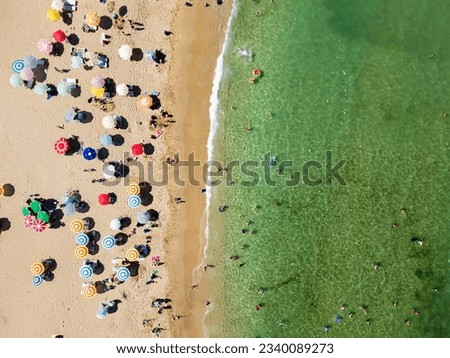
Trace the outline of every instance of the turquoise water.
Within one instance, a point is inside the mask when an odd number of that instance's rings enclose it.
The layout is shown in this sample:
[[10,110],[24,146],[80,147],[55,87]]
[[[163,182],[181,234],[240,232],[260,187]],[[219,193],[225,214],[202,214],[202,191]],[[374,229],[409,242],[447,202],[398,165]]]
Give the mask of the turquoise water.
[[[249,1],[238,1],[239,7],[231,29],[231,41],[225,56],[224,75],[220,91],[221,105],[220,126],[216,139],[215,158],[224,162],[254,160],[265,163],[254,170],[261,175],[270,171],[276,184],[261,181],[251,187],[242,184],[250,178],[240,170],[226,172],[236,184],[214,188],[210,219],[209,260],[217,265],[212,282],[216,290],[212,310],[206,321],[210,336],[245,337],[450,337],[449,297],[450,215],[449,158],[450,118],[442,115],[450,109],[450,40],[447,16],[450,12],[450,2],[443,0],[367,0],[275,0],[275,6],[260,0],[256,6]],[[302,183],[286,188],[285,182],[309,160],[323,163],[323,169],[310,169],[312,179],[325,179],[325,151],[332,151],[333,165],[342,159],[347,162],[339,172],[348,185],[341,185],[337,180],[311,187]],[[252,63],[237,55],[237,48],[251,49],[254,55]],[[262,68],[263,74],[254,85],[247,82],[254,68]],[[277,166],[268,171],[267,153],[277,156]],[[279,172],[279,163],[291,159],[294,165]],[[229,208],[220,214],[216,208],[225,203]],[[424,245],[411,242],[412,237],[424,239]],[[240,256],[237,261],[229,260],[234,255]],[[380,265],[379,271],[372,268],[375,263]],[[420,312],[419,316],[412,314],[413,308]],[[336,324],[336,315],[343,318]]]

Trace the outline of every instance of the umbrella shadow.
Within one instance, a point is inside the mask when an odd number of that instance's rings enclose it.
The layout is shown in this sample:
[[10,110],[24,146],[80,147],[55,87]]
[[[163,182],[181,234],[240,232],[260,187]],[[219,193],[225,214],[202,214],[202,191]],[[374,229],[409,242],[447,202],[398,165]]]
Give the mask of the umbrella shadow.
[[117,134],[112,136],[112,142],[114,146],[122,146],[124,144],[125,140],[123,136],[119,134]]
[[151,99],[152,97],[153,103],[150,108],[150,109],[155,110],[159,109],[160,107],[161,109],[161,102],[159,98],[155,95],[150,95]]
[[4,191],[3,195],[6,197],[10,197],[14,195],[15,191],[15,187],[11,184],[8,183],[3,185],[3,191]]
[[111,28],[113,24],[112,19],[108,16],[101,16],[100,20],[99,27],[103,29],[103,30],[107,30]]
[[114,237],[116,240],[116,244],[117,246],[121,246],[126,244],[128,240],[128,235],[122,232],[115,234]]
[[96,275],[100,275],[104,272],[105,268],[103,264],[99,261],[98,260],[98,264],[95,266],[94,270],[94,274]]
[[121,229],[124,229],[130,226],[132,222],[131,218],[127,217],[122,217],[120,221],[121,221]]
[[166,61],[166,54],[165,54],[160,50],[156,50],[152,58],[157,64],[164,64]]
[[54,277],[54,276],[53,272],[52,272],[48,270],[46,270],[42,276],[43,280],[44,280],[48,282],[49,282],[53,281]]
[[127,6],[124,5],[120,7],[118,11],[119,15],[120,16],[122,17],[126,15],[128,12]]
[[109,199],[109,204],[113,205],[114,204],[117,202],[117,195],[115,193],[111,192],[112,193],[108,193]]
[[62,15],[62,19],[65,24],[69,26],[72,25],[73,19],[71,15],[73,13],[69,12],[63,12]]
[[105,96],[110,98],[115,96],[116,94],[116,85],[115,81],[111,78],[110,79],[109,77],[105,79],[104,89],[105,87]]
[[118,119],[117,129],[121,129],[125,130],[128,129],[129,125],[129,124],[126,118],[122,116],[121,115]]
[[140,266],[138,262],[131,262],[129,266],[126,268],[128,268],[130,272],[130,276],[134,277],[139,275],[139,268]]
[[71,136],[71,137],[67,139],[69,144],[69,148],[65,155],[69,156],[74,154],[80,151],[81,147],[81,145],[78,139],[79,138],[75,136]]
[[122,301],[118,299],[116,299],[111,302],[115,303],[111,306],[108,306],[107,310],[108,314],[112,314],[118,311],[118,305],[123,302]]
[[49,219],[50,228],[56,229],[61,227],[64,226],[64,225],[61,220],[63,219],[64,215],[63,211],[60,209],[54,209],[50,214],[50,221]]
[[91,217],[86,217],[81,220],[83,221],[85,228],[85,230],[92,230],[95,226],[95,220]]
[[86,233],[90,240],[96,243],[101,239],[101,235],[97,230],[93,230],[91,231]]
[[151,155],[153,154],[155,150],[154,146],[150,143],[147,143],[143,145],[144,149],[144,153],[147,155]]
[[84,201],[79,201],[75,206],[77,212],[80,213],[87,213],[90,209],[90,207],[88,203]]
[[141,205],[146,206],[147,206],[151,205],[153,201],[153,197],[151,194],[152,186],[147,182],[141,182],[140,184],[139,182],[140,189],[140,193],[139,195],[141,199]]
[[130,171],[130,168],[126,165],[119,163],[115,165],[116,172],[115,170],[114,176],[117,178],[123,178],[129,175]]
[[144,55],[143,51],[139,48],[133,48],[132,50],[132,54],[130,60],[133,61],[139,62],[140,61],[143,59]]
[[86,124],[92,122],[93,118],[94,118],[92,113],[87,111],[80,111],[77,113],[78,119],[79,117],[78,121],[81,123]]
[[130,91],[129,96],[132,97],[137,97],[141,95],[142,91],[142,89],[137,85],[131,85],[130,87],[129,85]]
[[54,42],[53,45],[53,49],[51,53],[49,54],[58,57],[62,56],[64,53],[64,46],[63,44],[58,42]]
[[70,34],[67,38],[67,42],[68,41],[70,45],[75,46],[77,46],[79,44],[80,40],[78,36],[74,33]]
[[56,260],[52,258],[48,258],[48,259],[43,260],[43,264],[46,269],[52,272],[56,270],[58,265],[57,264]]
[[107,148],[103,147],[98,150],[98,154],[97,155],[99,160],[103,161],[107,159],[109,156],[109,150]]
[[48,60],[46,59],[42,59],[44,62],[44,64],[39,64],[33,71],[35,80],[38,82],[45,82],[47,79],[47,75],[46,71],[49,65]]
[[56,209],[58,204],[58,202],[57,200],[52,198],[53,199],[44,199],[41,201],[42,209],[47,212],[50,212]]
[[151,209],[147,211],[150,215],[150,221],[157,221],[159,218],[159,214],[156,210],[152,209]]
[[0,233],[8,231],[11,227],[11,223],[8,218],[0,218]]
[[81,96],[81,87],[78,85],[75,86],[75,87],[71,89],[71,96],[75,98],[76,98]]
[[151,251],[150,246],[146,244],[141,244],[143,245],[139,245],[135,246],[136,249],[139,253],[141,258],[145,258],[149,256]]

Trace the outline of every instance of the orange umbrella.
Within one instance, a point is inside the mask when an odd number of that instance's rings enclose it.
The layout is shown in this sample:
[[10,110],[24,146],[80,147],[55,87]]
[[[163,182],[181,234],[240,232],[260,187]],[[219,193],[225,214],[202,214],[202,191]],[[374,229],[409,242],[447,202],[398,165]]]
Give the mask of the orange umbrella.
[[88,249],[86,246],[77,246],[75,250],[75,256],[80,259],[81,259],[87,256],[89,250]]
[[75,233],[79,233],[79,232],[83,231],[84,227],[84,225],[82,221],[78,219],[72,221],[70,225],[70,230]]
[[138,260],[140,255],[138,251],[136,249],[132,248],[133,249],[129,249],[126,254],[126,259],[129,261],[136,261]]
[[89,299],[95,296],[97,292],[95,286],[90,284],[86,284],[84,285],[83,285],[81,293],[84,297]]
[[45,268],[42,262],[35,262],[31,267],[31,271],[33,274],[33,275],[37,276],[41,275],[45,272]]
[[128,186],[127,191],[129,195],[139,195],[140,192],[140,188],[138,184],[133,183]]
[[143,108],[149,108],[152,106],[153,102],[153,101],[152,97],[148,95],[143,95],[145,96],[140,96],[137,101],[137,103],[138,107]]

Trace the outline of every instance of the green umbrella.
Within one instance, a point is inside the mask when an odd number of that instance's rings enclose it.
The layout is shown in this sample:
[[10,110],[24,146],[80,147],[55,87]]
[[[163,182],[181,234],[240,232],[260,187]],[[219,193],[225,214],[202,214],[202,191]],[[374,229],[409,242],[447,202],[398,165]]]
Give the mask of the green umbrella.
[[37,214],[37,219],[44,221],[46,223],[50,222],[49,221],[49,216],[46,212],[42,211],[39,211]]
[[30,215],[30,211],[27,207],[23,206],[25,207],[22,207],[22,212],[24,216],[26,216]]
[[30,203],[30,206],[31,210],[35,213],[37,213],[41,211],[41,205],[38,201],[34,200]]

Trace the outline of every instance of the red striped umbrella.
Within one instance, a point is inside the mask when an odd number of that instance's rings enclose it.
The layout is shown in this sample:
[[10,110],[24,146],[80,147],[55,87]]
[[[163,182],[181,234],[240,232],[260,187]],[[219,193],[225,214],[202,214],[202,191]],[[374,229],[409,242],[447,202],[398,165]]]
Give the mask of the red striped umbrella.
[[24,217],[24,225],[27,229],[28,228],[32,227],[33,221],[34,223],[34,218],[30,215],[28,215]]
[[46,228],[46,223],[43,221],[38,219],[33,222],[32,227],[35,232],[43,232]]
[[69,143],[67,139],[63,137],[60,137],[56,142],[55,141],[54,148],[57,153],[62,155],[66,154],[69,149]]
[[52,36],[55,40],[56,41],[61,43],[65,41],[67,37],[65,33],[61,30],[58,30],[54,32]]

